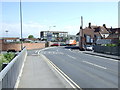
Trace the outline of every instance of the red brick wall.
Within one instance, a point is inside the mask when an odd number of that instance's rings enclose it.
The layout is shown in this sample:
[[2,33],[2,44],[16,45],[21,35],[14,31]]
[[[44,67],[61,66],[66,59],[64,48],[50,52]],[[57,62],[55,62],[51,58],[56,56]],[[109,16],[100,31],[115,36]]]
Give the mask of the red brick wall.
[[[10,49],[15,49],[16,51],[20,51],[21,49],[21,44],[9,43],[4,43],[2,47],[2,50],[5,51],[6,51]],[[26,46],[27,49],[30,50],[34,49],[45,48],[45,43],[23,43],[23,46]]]
[[2,49],[2,40],[0,38],[0,52]]
[[45,48],[45,43],[24,43],[23,46],[27,46],[25,47],[29,50],[34,49]]

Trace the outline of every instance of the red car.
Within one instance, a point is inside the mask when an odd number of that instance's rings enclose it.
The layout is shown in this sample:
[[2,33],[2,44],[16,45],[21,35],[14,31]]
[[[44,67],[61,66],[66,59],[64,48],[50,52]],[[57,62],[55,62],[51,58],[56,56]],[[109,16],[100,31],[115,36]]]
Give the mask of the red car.
[[59,44],[55,43],[50,46],[59,46]]

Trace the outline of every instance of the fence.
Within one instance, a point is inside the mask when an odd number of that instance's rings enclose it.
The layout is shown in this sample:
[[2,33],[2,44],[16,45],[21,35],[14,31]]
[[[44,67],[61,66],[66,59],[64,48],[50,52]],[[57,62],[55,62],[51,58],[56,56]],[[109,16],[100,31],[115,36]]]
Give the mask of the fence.
[[10,63],[0,72],[0,90],[3,88],[14,88],[17,80],[22,67],[24,61],[27,55],[27,51],[25,47]]
[[94,48],[94,52],[105,53],[105,54],[118,55],[116,56],[120,55],[120,47],[116,46],[116,47],[105,46],[95,45]]

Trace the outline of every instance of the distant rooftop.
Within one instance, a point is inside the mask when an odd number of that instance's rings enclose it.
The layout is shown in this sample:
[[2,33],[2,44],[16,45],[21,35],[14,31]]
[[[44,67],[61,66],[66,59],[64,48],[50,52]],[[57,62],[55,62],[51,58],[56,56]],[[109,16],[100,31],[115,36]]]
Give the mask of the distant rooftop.
[[17,37],[1,37],[0,39],[10,40],[19,39],[21,38]]

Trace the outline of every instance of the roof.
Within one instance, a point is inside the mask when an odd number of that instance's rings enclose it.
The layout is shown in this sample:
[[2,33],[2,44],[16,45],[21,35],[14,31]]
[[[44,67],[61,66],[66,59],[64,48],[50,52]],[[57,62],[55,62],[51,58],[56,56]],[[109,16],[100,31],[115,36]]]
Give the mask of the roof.
[[120,28],[112,28],[110,29],[111,33],[119,33],[120,35]]
[[118,39],[118,34],[114,33],[115,34],[111,34],[106,38],[109,39]]
[[18,37],[4,37],[1,39],[8,40],[12,40],[21,39]]

